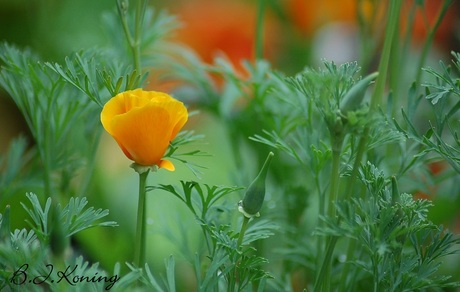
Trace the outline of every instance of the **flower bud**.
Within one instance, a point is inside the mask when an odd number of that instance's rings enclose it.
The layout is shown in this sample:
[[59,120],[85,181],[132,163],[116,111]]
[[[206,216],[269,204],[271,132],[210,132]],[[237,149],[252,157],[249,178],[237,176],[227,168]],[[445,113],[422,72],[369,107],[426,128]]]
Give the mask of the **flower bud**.
[[362,79],[352,86],[352,88],[347,92],[343,98],[340,103],[340,110],[342,114],[347,115],[348,111],[352,111],[358,109],[361,103],[364,98],[365,92],[367,88],[370,84],[379,74],[378,72],[375,72]]
[[261,208],[264,200],[265,194],[265,182],[268,171],[269,166],[274,154],[273,152],[270,152],[262,168],[257,176],[248,188],[242,201],[239,202],[239,211],[249,218],[255,216],[259,216],[259,211]]

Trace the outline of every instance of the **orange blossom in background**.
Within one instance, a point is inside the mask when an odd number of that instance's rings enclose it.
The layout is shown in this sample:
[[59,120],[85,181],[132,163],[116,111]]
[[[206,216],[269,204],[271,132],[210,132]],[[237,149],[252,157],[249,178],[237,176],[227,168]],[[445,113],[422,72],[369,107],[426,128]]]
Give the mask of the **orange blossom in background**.
[[[240,63],[243,59],[252,60],[254,56],[256,21],[257,12],[255,4],[242,1],[202,0],[194,1],[181,1],[177,6],[173,8],[173,12],[177,14],[183,26],[177,33],[177,39],[195,50],[202,59],[207,63],[212,63],[216,53],[222,53],[226,55],[235,67],[241,69]],[[276,54],[276,41],[279,37],[279,28],[273,16],[266,9],[264,17],[263,44],[265,58],[270,59]]]

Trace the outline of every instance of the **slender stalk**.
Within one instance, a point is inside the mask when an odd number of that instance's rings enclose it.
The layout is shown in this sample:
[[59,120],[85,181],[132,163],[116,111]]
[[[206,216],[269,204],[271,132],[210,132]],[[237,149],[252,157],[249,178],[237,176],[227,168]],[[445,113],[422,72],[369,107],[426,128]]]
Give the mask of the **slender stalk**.
[[256,60],[260,60],[263,59],[263,25],[265,6],[265,0],[258,0],[257,20],[256,25],[256,31],[255,52],[255,56]]
[[126,15],[127,11],[127,3],[123,0],[117,0],[117,6],[118,10],[121,20],[124,32],[132,52],[134,66],[137,73],[141,74],[142,70],[141,63],[141,46],[142,24],[144,20],[145,11],[147,4],[147,0],[138,0],[136,8],[135,20],[134,37],[130,30]]
[[139,267],[145,263],[145,256],[146,234],[146,182],[149,171],[144,172],[139,174],[139,196],[137,216],[136,239],[135,258],[134,258],[136,266]]
[[[415,82],[415,84],[419,84],[423,72],[422,68],[424,65],[428,56],[429,49],[431,48],[435,34],[445,15],[447,11],[449,6],[452,4],[453,0],[445,0],[442,7],[438,13],[435,24],[433,26],[429,31],[425,42],[422,49],[422,53],[421,53],[417,68],[417,72]],[[408,104],[408,109],[414,108],[415,104]],[[416,88],[418,93],[419,87]],[[418,94],[413,95],[416,97]],[[407,101],[411,103],[411,100]]]
[[349,179],[348,182],[345,195],[345,198],[348,199],[352,197],[352,193],[354,188],[354,184],[357,178],[362,158],[364,155],[366,149],[367,139],[367,138],[369,134],[370,128],[366,126],[363,131],[362,136],[359,142],[357,149],[355,161],[354,160],[352,171]]
[[[394,82],[391,86],[393,92],[395,96],[399,96],[401,90],[399,88],[400,74],[405,72],[401,72],[400,68],[406,68],[408,60],[410,59],[408,54],[413,33],[414,21],[416,9],[418,5],[414,0],[409,12],[405,14],[409,16],[405,18],[406,22],[406,28],[405,35],[401,35],[401,47],[398,59],[393,58],[397,64],[392,64],[393,67],[396,68],[392,74],[397,73],[393,78]],[[392,115],[394,118],[396,111],[397,103],[393,103]],[[412,108],[408,108],[409,113]]]
[[[44,192],[45,196],[48,196],[52,198],[53,202],[57,203],[60,202],[60,194],[57,194],[53,187],[52,173],[54,169],[53,168],[51,157],[52,157],[51,150],[50,148],[52,144],[52,140],[50,136],[50,130],[46,125],[43,130],[43,140],[42,144],[40,148],[44,148],[40,152],[43,165],[44,173],[43,171],[44,177]],[[47,116],[50,116],[50,113],[48,111]]]
[[243,220],[239,235],[237,244],[238,248],[242,245],[242,240],[243,242],[244,235],[246,231],[248,222],[249,222],[249,218],[245,216],[243,216]]
[[[332,155],[332,171],[330,196],[329,199],[328,214],[330,218],[335,218],[335,211],[334,202],[337,200],[339,187],[338,189],[340,174],[340,156],[341,150],[333,150]],[[323,286],[324,284],[324,291],[329,291],[330,287],[330,281],[331,261],[333,249],[333,246],[331,250],[328,245],[328,250],[324,259],[323,264],[324,269],[325,267],[324,281]],[[333,238],[330,237],[329,240],[333,241],[335,237]]]
[[[240,271],[239,263],[237,261],[233,275],[233,277],[229,277],[228,288],[227,290],[231,292],[232,291],[240,291],[237,287],[237,283],[238,275]],[[250,219],[250,218],[247,217],[243,215],[243,220],[240,231],[237,243],[237,247],[238,249],[242,249],[242,244],[245,232],[246,232],[248,223]]]
[[[209,254],[213,254],[213,250],[211,247],[210,239],[206,231],[206,228],[203,226],[201,226],[201,229],[203,233],[204,239],[205,237],[206,244],[208,251]],[[202,214],[201,215],[201,219],[204,223],[206,220],[206,215],[208,210],[206,206],[203,206]],[[193,213],[194,212],[193,208],[191,205],[190,207]]]
[[374,286],[373,291],[375,292],[379,291],[379,278],[378,261],[378,257],[376,256],[374,256],[371,261],[373,266],[373,274]]
[[[325,214],[325,192],[322,191],[318,175],[315,175],[315,179],[316,185],[318,192],[319,209],[318,214],[319,212],[319,218],[322,218]],[[317,240],[316,245],[317,254],[323,254],[323,244],[321,240]],[[318,257],[316,257],[316,267],[320,267],[321,263],[321,259],[318,255]],[[318,219],[318,221],[317,226],[320,228],[324,225],[321,219]]]
[[390,4],[390,12],[388,21],[387,26],[382,55],[379,65],[378,69],[379,75],[377,79],[375,89],[371,98],[370,111],[375,111],[380,104],[382,100],[383,94],[385,89],[385,85],[387,78],[388,66],[389,68],[391,50],[395,32],[399,21],[400,9],[401,9],[402,1],[400,0],[392,0]]
[[329,273],[330,267],[330,263],[332,258],[332,254],[338,239],[339,238],[334,236],[329,238],[327,245],[325,256],[322,266],[321,266],[319,274],[315,282],[314,286],[313,291],[329,291],[328,286],[330,286],[330,283],[325,283]]
[[[339,292],[342,292],[349,291],[351,290],[347,290],[347,281],[349,278],[350,265],[352,265],[346,263],[344,266],[340,283]],[[349,243],[346,256],[346,260],[348,260],[354,257],[355,252],[356,248],[356,240],[355,240],[350,239]]]
[[135,68],[138,74],[141,74],[142,70],[141,63],[141,54],[142,32],[142,25],[144,21],[145,10],[147,5],[147,0],[138,0],[137,3],[136,9],[134,39],[134,43],[131,45],[132,49]]
[[388,81],[388,85],[391,89],[392,95],[392,99],[388,100],[387,110],[391,117],[394,118],[398,110],[401,105],[397,102],[399,96],[399,88],[401,84],[401,73],[403,73],[400,67],[402,55],[399,49],[401,46],[400,42],[401,36],[399,30],[395,30],[395,32],[393,36],[391,52],[391,57],[388,64],[389,70]]
[[[402,0],[392,0],[390,3],[390,8],[389,19],[387,23],[387,33],[385,36],[384,45],[382,55],[378,69],[379,75],[377,78],[375,89],[371,98],[369,117],[371,117],[381,103],[387,78],[387,74],[394,33],[398,24]],[[352,172],[349,181],[346,191],[346,197],[350,199],[354,184],[356,180],[359,169],[359,166],[366,151],[367,140],[369,135],[370,130],[369,125],[366,125],[361,136],[358,146]]]
[[[334,202],[337,200],[339,188],[340,172],[340,159],[341,151],[343,140],[343,136],[339,134],[333,137],[332,156],[331,186],[330,191],[329,201],[328,208],[328,216],[331,218],[335,218],[335,211]],[[328,238],[328,243],[326,249],[326,253],[322,263],[322,265],[316,281],[314,286],[323,291],[329,291],[330,287],[330,275],[332,254],[335,247],[337,241],[337,237],[333,236]]]
[[121,21],[123,29],[129,45],[130,45],[131,47],[134,42],[132,35],[129,28],[128,22],[126,17],[127,9],[127,5],[125,1],[123,0],[117,0],[117,8]]
[[[328,214],[330,217],[334,217],[335,213],[334,202],[337,200],[339,188],[340,172],[340,160],[341,150],[333,150],[332,153],[332,163],[331,180],[331,184],[328,209]],[[341,146],[342,142],[340,142]]]

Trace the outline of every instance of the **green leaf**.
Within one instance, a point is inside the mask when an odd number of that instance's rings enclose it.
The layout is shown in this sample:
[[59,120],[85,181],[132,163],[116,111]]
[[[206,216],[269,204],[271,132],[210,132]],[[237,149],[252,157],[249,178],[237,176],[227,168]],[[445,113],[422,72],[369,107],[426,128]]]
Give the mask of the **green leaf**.
[[95,210],[94,207],[90,207],[85,210],[84,209],[88,202],[87,202],[86,198],[70,198],[68,205],[63,208],[61,215],[61,219],[64,225],[67,229],[67,236],[70,236],[76,233],[86,229],[98,226],[103,227],[115,227],[119,225],[113,221],[108,221],[100,223],[94,223],[98,220],[108,215],[110,211],[99,209]]
[[172,255],[168,258],[167,262],[165,259],[166,272],[167,286],[169,292],[174,292],[176,291],[175,282],[175,263],[174,258]]
[[[61,214],[60,219],[63,225],[64,229],[63,231],[67,237],[79,232],[96,226],[105,227],[113,227],[118,226],[116,222],[113,221],[109,221],[98,223],[96,221],[108,215],[110,211],[99,209],[95,210],[93,206],[85,209],[88,201],[84,198],[70,198],[69,202],[59,213]],[[27,196],[32,205],[31,209],[21,202],[21,204],[31,218],[32,222],[27,221],[39,236],[41,241],[47,242],[50,234],[50,230],[49,213],[52,202],[51,198],[48,197],[43,210],[37,196],[32,193],[28,193]]]
[[26,220],[33,229],[38,235],[41,241],[46,242],[48,241],[49,233],[49,221],[48,223],[50,209],[52,200],[49,197],[46,201],[44,209],[42,209],[41,205],[36,195],[32,193],[27,193],[26,196],[29,200],[32,205],[32,209],[29,209],[25,204],[21,202],[22,207],[24,208],[31,218],[32,222]]
[[151,288],[155,289],[155,291],[159,291],[160,292],[164,291],[160,286],[157,281],[154,277],[152,273],[148,264],[146,263],[144,267],[145,271],[146,276],[147,274],[147,279],[149,284]]

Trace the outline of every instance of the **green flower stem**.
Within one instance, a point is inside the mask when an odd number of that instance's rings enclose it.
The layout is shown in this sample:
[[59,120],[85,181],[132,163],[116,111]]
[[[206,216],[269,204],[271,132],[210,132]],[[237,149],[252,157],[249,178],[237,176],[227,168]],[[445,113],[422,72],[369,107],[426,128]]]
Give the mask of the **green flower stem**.
[[[328,215],[332,217],[336,216],[335,215],[335,210],[334,203],[337,199],[339,190],[340,170],[340,160],[341,150],[336,149],[332,151],[332,160],[331,183],[329,200],[328,211]],[[340,145],[342,145],[342,141],[341,140]]]
[[[48,125],[44,125],[43,130],[43,135],[40,139],[41,134],[38,128],[36,140],[43,139],[39,148],[38,146],[40,152],[44,170],[44,190],[45,196],[50,196],[56,204],[60,199],[53,188],[52,176],[52,172],[54,171],[52,163],[52,152],[51,145],[53,144],[51,135],[52,135],[51,129]],[[52,116],[51,110],[49,105],[46,111],[46,116]]]
[[392,0],[390,3],[390,9],[389,18],[386,29],[386,33],[384,41],[384,45],[382,54],[378,69],[379,75],[377,79],[375,89],[371,98],[370,109],[371,113],[377,109],[381,102],[384,93],[387,76],[388,69],[390,61],[390,56],[392,49],[392,43],[394,39],[394,35],[397,28],[398,27],[400,11],[402,3],[402,0]]
[[128,8],[128,3],[124,0],[117,0],[117,6],[118,10],[121,20],[124,32],[132,52],[134,66],[137,71],[140,75],[142,71],[141,62],[141,50],[140,52],[141,44],[142,24],[144,19],[145,11],[147,4],[147,0],[138,0],[136,8],[135,20],[134,37],[129,28],[128,22],[126,16]]
[[[400,69],[408,67],[407,63],[410,59],[408,53],[410,48],[411,40],[413,34],[414,20],[416,11],[419,4],[414,1],[409,11],[405,13],[406,27],[405,35],[401,35],[397,32],[394,37],[393,44],[393,50],[394,54],[391,59],[390,68],[389,85],[392,91],[394,97],[397,97],[406,93],[401,91],[407,89],[401,87],[401,74],[405,71]],[[392,102],[391,116],[394,117],[397,115],[397,111],[400,106],[397,102]]]
[[356,157],[353,166],[351,174],[348,183],[345,194],[345,199],[350,199],[352,196],[353,191],[355,182],[358,174],[361,163],[362,158],[366,150],[367,138],[369,134],[370,128],[366,126],[363,131],[362,136],[359,142],[356,153]]
[[242,244],[242,242],[244,237],[245,231],[246,233],[248,223],[250,218],[243,216],[243,220],[239,235],[237,245],[238,249]]
[[[344,266],[344,267],[340,283],[339,292],[344,292],[349,291],[351,290],[347,290],[347,279],[349,279],[349,269],[351,264],[347,263]],[[354,257],[355,252],[356,248],[356,240],[350,240],[349,243],[346,256],[346,260],[348,260]]]
[[261,60],[263,57],[263,25],[265,6],[265,0],[258,0],[257,20],[256,25],[256,31],[255,52],[255,56],[256,60]]
[[142,40],[142,25],[144,21],[144,17],[147,4],[147,0],[138,0],[137,3],[136,9],[134,39],[134,43],[131,45],[133,53],[134,65],[136,70],[138,74],[142,74],[141,57],[141,49],[140,51]]
[[323,263],[320,269],[319,274],[315,282],[314,288],[313,291],[323,291],[327,292],[330,291],[330,283],[329,278],[331,262],[333,252],[338,239],[339,238],[335,236],[331,236],[328,240],[325,256]]
[[[321,188],[321,186],[318,175],[315,175],[315,177],[316,187],[318,191],[319,211],[318,209],[319,218],[323,217],[325,214],[325,196],[326,192],[325,191],[323,192]],[[317,240],[316,243],[316,247],[318,254],[322,254],[323,248],[323,244],[322,240]],[[321,263],[321,257],[317,256],[315,261],[316,267],[320,267]],[[318,219],[318,221],[317,225],[320,229],[324,225],[321,219]]]
[[[334,204],[338,197],[340,176],[340,162],[341,150],[343,142],[343,135],[339,133],[333,137],[332,141],[332,162],[331,181],[329,201],[328,208],[328,216],[333,219],[336,215]],[[323,289],[322,291],[330,291],[330,275],[332,254],[338,237],[333,236],[328,238],[328,243],[326,247],[326,251],[325,256],[323,260],[321,268],[316,281],[315,286],[319,285],[318,289]]]
[[[375,89],[371,98],[369,116],[372,116],[380,104],[385,90],[385,85],[387,78],[388,66],[390,62],[390,54],[391,52],[394,33],[397,28],[402,2],[401,0],[391,0],[389,18],[387,25],[382,55],[378,69],[379,75],[377,78]],[[366,150],[367,141],[370,130],[369,126],[366,126],[363,131],[362,135],[357,148],[356,156],[352,171],[346,191],[346,198],[350,198],[353,190],[353,187],[357,177],[362,159]]]
[[128,42],[130,46],[134,43],[134,40],[129,29],[128,23],[126,18],[126,14],[128,9],[128,4],[123,0],[117,0],[117,7],[118,13],[120,17],[124,32]]
[[[377,109],[381,102],[384,92],[391,52],[394,35],[398,23],[400,10],[402,2],[401,0],[392,0],[390,4],[390,11],[382,56],[379,66],[379,75],[376,83],[376,87],[371,98],[370,109],[369,115],[371,116]],[[328,240],[325,256],[319,273],[315,283],[314,291],[329,291],[330,285],[330,281],[329,277],[330,273],[332,255],[339,237],[331,236]],[[345,198],[350,198],[363,156],[366,151],[367,141],[370,129],[367,125],[364,130],[359,143],[351,177],[345,194]],[[338,186],[339,165],[340,153],[339,148],[335,147],[333,150],[333,166],[332,173],[331,192],[328,212],[329,216],[335,217],[335,210],[332,203],[337,199]],[[354,249],[348,253],[353,254]],[[336,145],[342,145],[337,143]],[[339,140],[334,141],[338,142]]]
[[[364,0],[357,0],[357,20],[359,25],[360,43],[360,58],[359,63],[365,73],[368,71],[372,60],[373,54],[375,51],[375,33],[372,32],[372,28],[376,26],[375,23],[375,19],[377,19],[377,12],[380,7],[375,7],[372,11],[372,15],[368,18],[366,17],[365,6]],[[380,31],[379,29],[377,35],[380,35]],[[369,22],[366,21],[368,19],[373,21]]]
[[[376,83],[375,89],[371,98],[371,101],[369,115],[371,116],[377,109],[381,102],[384,92],[388,69],[390,62],[390,57],[395,34],[399,21],[402,2],[401,0],[392,0],[390,3],[390,7],[389,18],[387,24],[383,50],[378,70],[379,74]],[[351,198],[354,187],[354,184],[357,178],[362,159],[366,151],[367,142],[370,130],[370,126],[366,126],[364,129],[360,140],[358,146],[352,172],[346,189],[345,198],[347,199]],[[347,276],[349,272],[350,265],[345,265],[339,291],[344,291],[346,286]],[[350,242],[347,252],[347,259],[351,258],[355,255],[356,244]],[[332,247],[333,250],[335,244]]]
[[[415,84],[419,84],[422,74],[423,70],[422,69],[426,61],[430,47],[432,45],[435,34],[445,15],[447,11],[449,6],[453,3],[453,0],[445,0],[442,7],[439,12],[436,18],[436,21],[432,28],[428,31],[427,39],[423,46],[422,51],[417,68],[417,76],[416,74]],[[412,104],[408,104],[408,110],[415,106]],[[420,87],[417,87],[417,92]],[[419,94],[415,94],[416,97]]]
[[137,217],[136,238],[136,242],[135,256],[134,260],[137,267],[141,267],[145,262],[145,256],[146,234],[146,182],[149,171],[148,170],[139,174],[139,196]]

